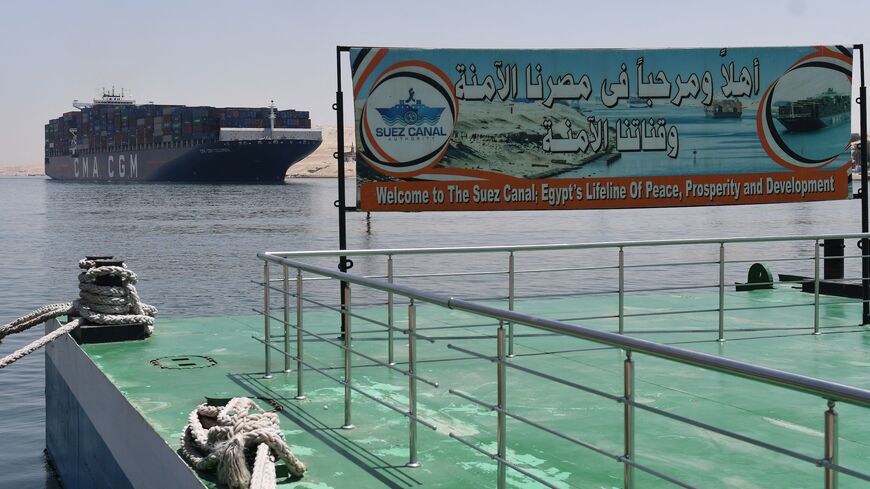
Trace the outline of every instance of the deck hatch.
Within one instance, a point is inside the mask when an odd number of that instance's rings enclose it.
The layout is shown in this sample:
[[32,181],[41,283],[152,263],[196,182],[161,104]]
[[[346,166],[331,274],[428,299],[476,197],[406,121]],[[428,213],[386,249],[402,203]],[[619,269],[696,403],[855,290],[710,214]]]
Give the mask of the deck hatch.
[[215,366],[217,363],[213,358],[202,355],[179,355],[173,356],[160,357],[152,360],[149,362],[156,367],[163,369],[183,369],[206,368]]

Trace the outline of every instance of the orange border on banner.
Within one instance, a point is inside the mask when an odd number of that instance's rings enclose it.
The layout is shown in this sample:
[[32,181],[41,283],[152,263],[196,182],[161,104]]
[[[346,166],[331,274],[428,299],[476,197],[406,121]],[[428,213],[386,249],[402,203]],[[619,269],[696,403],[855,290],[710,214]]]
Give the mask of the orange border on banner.
[[[848,195],[848,175],[845,167],[833,170],[796,172],[603,178],[566,178],[515,180],[363,182],[360,186],[360,211],[470,211],[636,208],[753,204],[846,199]],[[810,193],[804,184],[809,186],[813,182],[822,189]]]

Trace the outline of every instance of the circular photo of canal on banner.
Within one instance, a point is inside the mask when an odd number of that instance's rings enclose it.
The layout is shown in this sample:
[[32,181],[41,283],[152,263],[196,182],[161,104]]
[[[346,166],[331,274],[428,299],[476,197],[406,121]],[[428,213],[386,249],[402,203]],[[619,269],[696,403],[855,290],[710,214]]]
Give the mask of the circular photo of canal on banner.
[[796,64],[772,84],[762,98],[757,119],[759,136],[769,157],[789,169],[820,168],[834,161],[848,149],[851,133],[851,61],[835,57],[816,56],[807,58]]
[[376,170],[389,175],[401,177],[412,176],[432,167],[443,157],[456,124],[458,102],[449,79],[439,70],[431,64],[411,61],[396,64],[384,71],[374,83],[360,116],[360,152],[364,160]]

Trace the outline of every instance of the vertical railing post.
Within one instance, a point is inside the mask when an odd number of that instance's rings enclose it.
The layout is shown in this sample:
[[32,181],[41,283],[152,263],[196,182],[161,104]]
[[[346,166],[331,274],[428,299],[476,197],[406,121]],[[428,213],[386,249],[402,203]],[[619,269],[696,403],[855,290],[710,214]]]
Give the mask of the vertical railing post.
[[619,307],[618,314],[618,330],[619,334],[624,334],[624,290],[625,292],[624,283],[624,248],[619,246],[618,257],[619,272],[618,281],[618,298],[619,302],[618,307]]
[[719,264],[719,286],[718,329],[718,342],[725,342],[724,330],[725,288],[725,249],[724,242],[720,243]]
[[[388,365],[395,365],[394,354],[394,339],[393,335],[394,327],[394,300],[393,293],[390,291],[387,296],[387,301],[388,311],[387,309],[388,329],[387,333],[388,341]],[[393,284],[393,259],[392,255],[388,255],[387,264],[387,278],[389,283]]]
[[417,458],[417,451],[416,446],[417,432],[416,413],[417,415],[416,394],[416,336],[415,332],[416,324],[416,307],[413,299],[410,299],[408,310],[408,337],[409,405],[409,461],[406,465],[407,467],[416,468],[421,466]]
[[[514,311],[515,281],[515,259],[514,252],[510,252],[509,256],[508,277],[508,292],[509,310]],[[508,322],[508,357],[514,357],[514,325],[512,322]]]
[[344,305],[342,313],[342,320],[344,343],[344,366],[345,374],[344,378],[345,384],[344,415],[344,420],[343,429],[350,429],[354,428],[351,419],[351,358],[351,288],[349,283],[343,290],[343,299]]
[[625,452],[624,457],[624,489],[634,489],[634,467],[627,461],[634,461],[635,455],[635,426],[634,407],[632,403],[635,397],[634,393],[635,377],[631,351],[626,351],[626,358],[624,362],[624,395],[625,399],[624,408],[624,448]]
[[499,321],[499,327],[497,331],[497,355],[498,359],[497,368],[497,404],[499,408],[497,415],[497,453],[500,459],[497,463],[497,489],[504,489],[506,486],[506,466],[503,461],[506,456],[506,382],[505,349],[504,345],[505,341],[504,321]]
[[264,261],[263,277],[264,285],[264,341],[265,347],[264,356],[265,360],[264,371],[264,378],[268,379],[272,378],[271,371],[271,356],[270,333],[270,286],[269,265],[268,261]]
[[819,321],[820,307],[820,259],[819,242],[817,239],[815,242],[814,269],[814,330],[813,334],[816,335],[820,334]]
[[[824,456],[824,461],[831,463],[837,463],[838,439],[838,431],[837,414],[835,411],[835,401],[829,400],[827,404],[829,409],[825,411]],[[836,489],[838,484],[838,473],[830,467],[825,467],[824,471],[825,489]]]
[[284,372],[288,374],[291,370],[290,365],[289,347],[290,349],[289,302],[290,293],[289,286],[289,269],[288,265],[284,264],[283,267],[283,315],[284,337]]
[[297,359],[297,394],[295,398],[299,400],[305,399],[303,387],[303,298],[303,278],[301,269],[297,269],[296,282],[296,301],[297,349],[296,355]]

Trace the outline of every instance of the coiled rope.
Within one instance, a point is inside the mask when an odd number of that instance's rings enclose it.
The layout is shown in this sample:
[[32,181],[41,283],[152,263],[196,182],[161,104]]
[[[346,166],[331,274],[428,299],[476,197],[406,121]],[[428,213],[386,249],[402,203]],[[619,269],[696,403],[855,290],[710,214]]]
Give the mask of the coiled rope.
[[301,476],[307,468],[293,453],[288,446],[280,429],[277,413],[264,411],[249,398],[234,398],[222,407],[201,404],[191,413],[181,439],[181,455],[193,468],[204,471],[216,469],[219,481],[232,489],[260,489],[276,487],[275,459],[282,460],[286,463],[289,472],[294,476]]
[[[98,325],[147,324],[149,336],[153,331],[154,317],[158,311],[155,307],[141,302],[135,286],[137,279],[136,274],[124,266],[96,266],[96,261],[84,259],[79,262],[79,267],[84,270],[79,275],[79,299],[72,302],[52,304],[45,306],[0,327],[0,340],[9,335],[25,331],[37,325],[60,316],[78,313],[80,317],[5,357],[0,360],[0,369],[41,348],[58,337],[70,332],[85,322]],[[114,277],[122,284],[119,286],[99,285],[95,284],[100,277]]]

